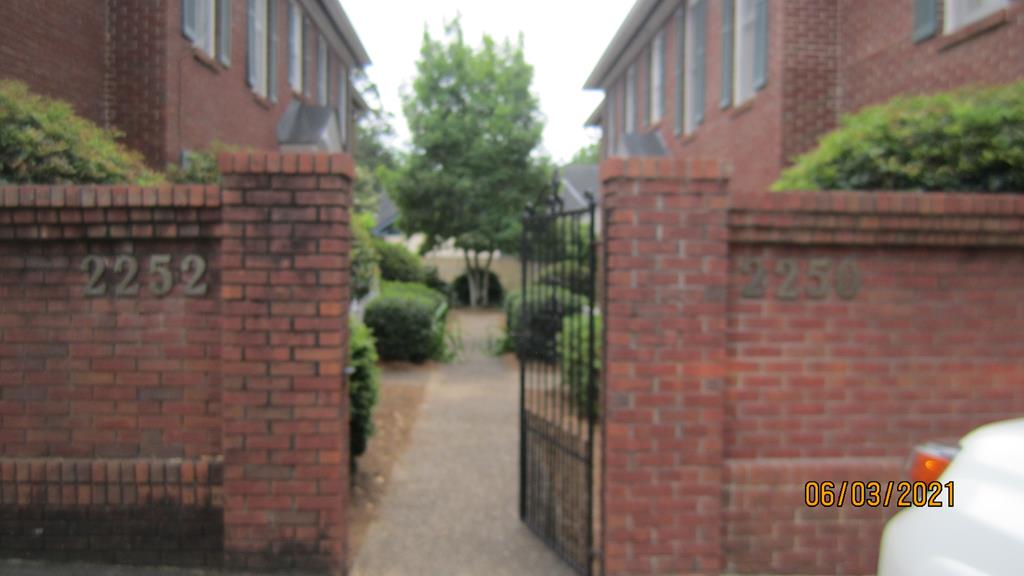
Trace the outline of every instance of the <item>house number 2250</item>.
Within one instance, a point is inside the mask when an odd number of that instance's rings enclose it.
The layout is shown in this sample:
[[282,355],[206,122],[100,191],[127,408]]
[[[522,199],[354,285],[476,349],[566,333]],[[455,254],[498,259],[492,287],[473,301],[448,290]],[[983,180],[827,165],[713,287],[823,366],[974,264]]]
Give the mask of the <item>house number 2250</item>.
[[[118,278],[113,288],[114,297],[137,296],[140,290],[140,274],[145,273],[147,290],[158,297],[166,296],[172,289],[175,283],[172,271],[172,256],[168,254],[153,254],[149,256],[145,270],[140,270],[140,264],[136,256],[123,254],[113,257],[113,272]],[[208,286],[203,280],[207,267],[206,261],[201,255],[190,254],[183,257],[178,264],[181,273],[180,280],[184,285],[184,295],[191,297],[206,296]],[[108,286],[105,280],[108,259],[98,255],[89,255],[82,261],[81,269],[88,274],[85,295],[91,297],[105,296]]]
[[836,263],[831,258],[815,258],[808,261],[805,268],[798,259],[785,258],[777,260],[773,270],[769,271],[762,258],[744,258],[739,261],[739,273],[750,277],[748,281],[741,289],[740,293],[743,298],[763,298],[767,295],[770,273],[777,282],[774,293],[775,298],[781,300],[795,300],[805,297],[812,299],[825,299],[833,290],[840,299],[849,300],[855,298],[861,288],[861,275],[856,261],[850,258],[845,258]]

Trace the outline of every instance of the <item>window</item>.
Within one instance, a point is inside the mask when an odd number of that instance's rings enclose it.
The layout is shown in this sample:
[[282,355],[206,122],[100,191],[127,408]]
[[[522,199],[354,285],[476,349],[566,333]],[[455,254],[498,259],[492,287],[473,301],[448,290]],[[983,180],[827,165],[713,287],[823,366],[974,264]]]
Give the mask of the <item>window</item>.
[[276,101],[277,65],[276,2],[265,0],[248,0],[248,40],[247,49],[248,83],[255,93],[272,101]]
[[706,4],[704,0],[688,0],[687,7],[685,35],[686,39],[685,54],[685,116],[684,131],[688,134],[694,131],[703,120],[704,108],[705,27]]
[[635,64],[631,64],[627,70],[625,93],[625,107],[624,130],[627,134],[635,131],[635,127],[637,111],[636,106],[636,87],[637,81]]
[[664,65],[665,40],[664,31],[659,31],[653,40],[651,52],[650,71],[650,122],[654,123],[660,120],[664,113],[664,78],[665,74]]
[[767,74],[767,39],[768,29],[767,0],[736,0],[734,33],[735,37],[734,56],[735,60],[734,73],[735,92],[733,102],[739,104],[751,99],[756,91],[765,86]]
[[290,0],[288,6],[289,40],[288,50],[289,66],[289,83],[293,90],[301,93],[303,88],[302,82],[303,76],[304,35],[303,18],[301,10],[294,0]]
[[617,134],[617,119],[616,117],[617,89],[611,89],[606,96],[606,113],[607,117],[606,138],[606,147],[605,156],[609,157],[615,154]]
[[348,133],[348,72],[345,66],[343,65],[339,67],[338,74],[337,113],[339,124],[340,136],[342,147],[347,149],[348,139],[347,140]]
[[303,18],[303,43],[302,47],[303,61],[303,66],[302,70],[303,74],[304,95],[312,96],[313,92],[313,88],[312,83],[314,78],[313,57],[313,52],[310,48],[310,43],[313,38],[313,32],[308,19]]
[[675,109],[675,132],[677,136],[683,132],[684,122],[684,74],[685,52],[684,48],[685,44],[685,11],[682,7],[676,10],[675,21],[676,34],[675,39],[676,50],[675,57],[675,87],[674,91]]
[[194,46],[209,56],[216,58],[225,65],[230,65],[231,31],[231,0],[182,0],[182,31],[185,37],[191,41]]
[[328,102],[328,57],[327,44],[322,34],[317,36],[317,103],[322,106],[327,106]]
[[1008,0],[945,0],[945,12],[944,33],[950,33],[977,21],[1008,6]]

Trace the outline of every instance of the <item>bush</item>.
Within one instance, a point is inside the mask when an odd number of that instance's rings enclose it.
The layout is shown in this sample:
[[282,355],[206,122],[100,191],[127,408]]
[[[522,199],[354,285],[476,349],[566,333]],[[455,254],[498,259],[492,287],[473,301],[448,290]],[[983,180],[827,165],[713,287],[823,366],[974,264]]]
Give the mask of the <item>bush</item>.
[[441,278],[436,267],[434,266],[426,266],[424,269],[424,278],[423,283],[432,289],[446,296],[446,299],[450,300],[452,291],[452,287]]
[[[469,279],[467,273],[463,273],[452,282],[452,289],[457,303],[464,306],[470,304],[470,298]],[[489,280],[488,293],[488,301],[491,305],[498,306],[504,301],[504,289],[497,275],[492,271],[488,271]]]
[[351,257],[351,272],[353,296],[357,299],[361,299],[368,295],[373,288],[379,274],[378,263],[379,258],[371,231],[374,224],[374,216],[368,213],[353,215],[352,222],[353,241]]
[[353,459],[365,453],[370,436],[375,432],[372,417],[378,399],[379,389],[379,375],[377,366],[378,356],[374,338],[370,330],[366,325],[354,320],[349,323],[348,365],[353,370],[348,378],[350,402],[350,454]]
[[564,262],[549,264],[539,270],[537,282],[546,285],[560,286],[580,295],[588,295],[593,288],[593,277],[590,262],[580,263],[569,260]]
[[174,164],[168,164],[166,171],[167,179],[171,182],[181,184],[215,184],[220,182],[221,174],[219,168],[218,159],[219,153],[237,151],[236,147],[228,146],[216,140],[207,148],[190,152],[185,166],[181,166]]
[[[585,415],[583,408],[587,406],[589,391],[586,385],[587,379],[590,333],[589,315],[579,314],[564,318],[561,330],[557,338],[558,353],[561,361],[561,374],[563,386],[568,386],[572,403],[577,409],[578,414]],[[589,365],[595,370],[595,391],[599,391],[601,359],[602,318],[596,314],[593,318],[594,332],[594,354]]]
[[76,115],[67,103],[32,94],[23,83],[5,80],[0,82],[0,180],[16,184],[36,183],[41,184],[69,183],[102,184],[122,183],[153,184],[161,182],[161,177],[146,167],[140,154],[125,148],[116,141],[122,135],[115,131],[102,129],[90,121]]
[[363,321],[370,327],[377,341],[377,350],[382,360],[421,362],[431,359],[442,360],[445,356],[445,324],[448,308],[446,297],[422,284],[386,282],[382,285],[381,294],[367,305]]
[[378,239],[375,244],[379,259],[380,272],[383,280],[403,282],[423,282],[425,276],[424,269],[420,257],[413,253],[401,244],[394,244]]
[[518,350],[521,356],[527,359],[545,361],[554,361],[557,357],[556,338],[561,329],[564,317],[579,313],[588,300],[561,287],[534,284],[527,287],[527,297],[526,324],[522,324],[522,315],[523,297],[519,291],[510,292],[505,301],[506,323],[506,350]]
[[933,95],[897,98],[881,105],[867,108],[843,119],[841,127],[822,138],[818,148],[800,157],[772,187],[776,190],[809,189],[945,190],[950,191],[1009,192],[1024,190],[1024,81],[1003,87],[961,90]]

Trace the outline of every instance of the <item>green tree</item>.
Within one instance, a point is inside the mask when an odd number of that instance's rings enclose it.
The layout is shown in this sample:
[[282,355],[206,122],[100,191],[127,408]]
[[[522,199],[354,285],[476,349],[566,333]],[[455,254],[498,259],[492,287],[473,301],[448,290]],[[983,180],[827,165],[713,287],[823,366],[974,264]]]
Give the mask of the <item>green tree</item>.
[[570,160],[569,164],[598,164],[600,160],[600,149],[599,142],[594,142],[579,149]]
[[489,270],[495,251],[515,252],[519,242],[522,212],[528,203],[548,191],[549,161],[535,155],[543,129],[537,98],[529,91],[534,71],[524,58],[522,37],[514,44],[506,40],[499,44],[486,34],[479,49],[467,45],[458,19],[445,25],[444,37],[436,40],[425,30],[412,93],[404,94],[404,110],[412,135],[412,150],[402,158],[397,169],[389,173],[387,185],[401,213],[401,225],[406,232],[422,232],[427,240],[422,248],[425,252],[449,240],[463,251],[470,283],[471,305],[487,305]]
[[358,119],[356,126],[356,141],[353,154],[357,164],[357,178],[354,191],[355,207],[358,212],[376,212],[380,196],[384,190],[380,175],[381,170],[393,169],[396,165],[396,154],[391,142],[395,135],[391,122],[393,116],[382,108],[378,87],[359,71],[354,80],[357,89],[367,103],[368,108]]

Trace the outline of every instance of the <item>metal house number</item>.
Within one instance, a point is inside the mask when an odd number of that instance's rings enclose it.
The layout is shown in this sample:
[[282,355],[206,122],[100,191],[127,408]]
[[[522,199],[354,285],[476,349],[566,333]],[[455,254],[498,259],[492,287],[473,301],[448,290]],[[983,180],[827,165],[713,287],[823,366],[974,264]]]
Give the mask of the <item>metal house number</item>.
[[[162,297],[170,293],[175,283],[172,267],[173,262],[170,254],[151,254],[144,269],[140,268],[139,260],[135,256],[122,254],[113,258],[113,275],[117,278],[113,285],[114,297],[138,296],[142,282],[139,275],[144,275],[146,289],[155,296]],[[180,272],[180,283],[184,284],[184,294],[189,297],[198,297],[207,295],[208,286],[204,279],[207,267],[205,258],[196,254],[190,254],[183,257],[177,265]],[[80,269],[88,274],[84,294],[89,297],[97,297],[106,295],[109,285],[105,280],[108,258],[100,255],[90,254],[83,259]]]
[[[778,280],[774,292],[774,297],[779,300],[794,301],[802,297],[819,300],[827,298],[833,291],[840,299],[851,300],[857,296],[861,287],[861,276],[857,262],[851,258],[842,259],[837,264],[830,258],[811,258],[803,268],[797,259],[787,258],[779,259],[772,270],[767,269],[763,258],[744,258],[739,261],[739,272],[750,278],[741,289],[740,294],[743,298],[754,299],[764,298],[768,293],[768,276],[772,276]],[[801,267],[805,271],[801,274]]]

